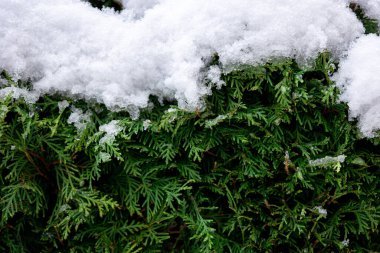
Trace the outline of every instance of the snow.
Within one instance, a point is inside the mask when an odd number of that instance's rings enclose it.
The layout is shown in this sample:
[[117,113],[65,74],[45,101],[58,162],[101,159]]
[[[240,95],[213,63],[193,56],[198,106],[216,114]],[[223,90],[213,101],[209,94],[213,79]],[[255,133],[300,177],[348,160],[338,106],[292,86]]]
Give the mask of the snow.
[[90,111],[86,111],[85,114],[81,109],[73,107],[72,110],[72,112],[69,117],[67,122],[70,124],[74,124],[74,125],[77,129],[78,133],[80,133],[84,130],[85,130],[88,123],[90,122],[92,113]]
[[58,104],[59,112],[62,113],[68,106],[69,108],[69,102],[66,100],[65,100],[58,102]]
[[8,83],[7,80],[0,77],[0,88],[4,85],[6,85]]
[[325,209],[321,206],[317,206],[313,208],[318,211],[319,214],[323,216],[327,216],[327,210]]
[[103,132],[106,134],[100,139],[99,144],[102,145],[106,143],[112,144],[116,137],[124,128],[121,126],[120,125],[120,121],[116,120],[112,120],[112,121],[99,127],[99,132]]
[[143,17],[145,12],[153,7],[160,2],[158,1],[160,0],[123,0],[122,2],[127,11],[131,11],[134,18],[139,18]]
[[[350,2],[354,2],[360,5],[361,9],[362,7],[366,14],[366,16],[367,16],[371,18],[376,19],[379,21],[380,21],[380,0],[354,0]],[[380,22],[379,25],[380,27]]]
[[212,128],[222,122],[226,119],[227,119],[227,116],[225,115],[218,115],[216,118],[209,120],[208,119],[205,123],[205,127],[208,128]]
[[143,130],[145,131],[150,127],[152,123],[151,120],[147,119],[148,120],[144,120],[143,123]]
[[33,91],[32,92],[25,89],[12,86],[9,87],[7,87],[0,89],[0,98],[12,97],[14,99],[18,99],[23,98],[26,103],[31,104],[35,103],[39,98],[41,93]]
[[344,155],[338,155],[340,156],[334,157],[328,156],[321,158],[309,161],[309,165],[313,167],[324,167],[336,164],[337,163],[343,163],[345,160],[346,156]]
[[346,239],[341,242],[342,244],[342,246],[347,247],[349,246],[349,239]]
[[346,58],[341,61],[339,71],[334,77],[338,86],[342,91],[341,100],[347,102],[349,107],[349,114],[351,118],[358,118],[360,130],[361,130],[365,137],[374,137],[376,134],[376,130],[380,130],[380,44],[380,37],[373,35],[368,35],[362,37],[354,43],[348,52]]
[[217,66],[210,66],[209,70],[208,71],[206,79],[208,79],[210,82],[215,84],[218,89],[220,89],[226,83],[222,80],[221,79],[222,73],[221,69]]
[[100,162],[104,163],[110,161],[111,161],[111,155],[105,152],[100,152],[99,154]]
[[[125,8],[120,14],[107,9],[100,11],[79,0],[30,0],[27,5],[23,0],[0,0],[0,48],[5,50],[0,50],[0,69],[6,69],[16,78],[32,78],[35,94],[59,93],[73,97],[103,103],[109,108],[115,110],[128,110],[135,119],[140,108],[148,107],[150,95],[177,100],[180,108],[188,110],[195,110],[202,107],[202,98],[211,93],[211,86],[203,84],[208,80],[219,87],[224,84],[219,78],[220,74],[228,72],[242,64],[257,64],[285,57],[295,58],[300,64],[307,64],[322,51],[330,51],[337,60],[354,40],[363,34],[364,29],[344,0],[265,0],[237,0],[233,1],[221,0],[135,0],[123,1]],[[220,56],[221,65],[208,67],[210,60],[216,52]]]

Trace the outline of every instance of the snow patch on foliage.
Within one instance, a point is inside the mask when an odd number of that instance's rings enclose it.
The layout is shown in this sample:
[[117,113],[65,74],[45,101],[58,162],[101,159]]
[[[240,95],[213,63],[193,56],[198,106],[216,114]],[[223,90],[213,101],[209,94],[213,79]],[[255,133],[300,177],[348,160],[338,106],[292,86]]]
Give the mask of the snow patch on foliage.
[[323,216],[327,216],[327,210],[325,209],[321,206],[317,206],[313,208],[319,213],[319,214]]
[[69,102],[66,100],[65,100],[58,102],[58,104],[59,112],[62,113],[68,106],[69,108]]
[[99,154],[99,158],[101,163],[105,163],[109,161],[111,161],[111,155],[105,152],[100,152]]
[[348,247],[349,245],[349,239],[346,239],[341,242],[343,247]]
[[205,127],[208,128],[212,128],[222,122],[226,119],[227,119],[227,115],[218,115],[216,118],[209,120],[208,119],[205,123]]
[[86,111],[85,114],[81,109],[73,107],[72,109],[72,113],[70,115],[67,122],[70,124],[74,124],[74,125],[79,133],[83,131],[87,126],[87,124],[91,121],[91,117],[92,113],[90,111]]
[[145,131],[150,127],[152,123],[151,120],[147,119],[148,120],[144,120],[143,123],[143,130]]
[[[369,18],[378,19],[376,20],[380,21],[380,0],[355,0],[351,2],[354,2],[360,5],[360,7],[362,7],[365,12],[366,16],[371,17]],[[379,24],[380,26],[380,23]]]
[[99,144],[102,145],[106,143],[113,143],[113,142],[118,134],[124,129],[120,124],[121,123],[117,120],[112,120],[112,121],[99,127],[99,132],[103,132],[106,134],[100,139]]
[[336,157],[327,156],[322,158],[321,158],[313,160],[309,160],[309,165],[313,167],[325,167],[333,165],[337,163],[343,163],[345,160],[346,156],[344,155],[340,155]]
[[[5,49],[0,51],[0,69],[6,69],[15,77],[32,78],[34,89],[42,94],[57,92],[63,94],[103,103],[110,109],[126,109],[137,118],[139,109],[147,106],[150,95],[177,100],[180,108],[194,110],[202,106],[202,98],[210,93],[212,88],[204,85],[205,79],[215,82],[219,87],[224,84],[217,77],[223,72],[227,72],[242,64],[257,64],[279,58],[287,57],[294,58],[303,63],[315,58],[320,51],[331,51],[335,57],[339,57],[352,41],[363,33],[364,29],[344,0],[265,0],[237,0],[233,1],[221,0],[147,0],[143,1],[135,0],[124,1],[126,9],[119,14],[107,9],[100,11],[79,0],[30,0],[27,5],[23,0],[12,0],[0,2],[0,48]],[[215,52],[219,55],[222,68],[206,68]]]
[[4,85],[5,85],[9,82],[5,79],[0,77],[0,88]]
[[372,35],[362,37],[356,41],[348,52],[346,59],[341,61],[339,71],[334,77],[338,86],[343,92],[341,96],[342,100],[348,103],[349,107],[350,117],[359,119],[359,126],[363,134],[367,137],[374,137],[377,130],[380,130],[380,44],[380,36]]
[[221,81],[222,71],[219,66],[211,66],[208,71],[206,80],[207,78],[211,83],[215,84],[218,89],[220,89],[224,84],[225,86],[225,82],[222,79]]
[[14,99],[18,99],[23,98],[26,103],[31,104],[36,103],[40,96],[40,93],[35,91],[29,91],[25,89],[12,86],[11,87],[7,87],[0,89],[0,98],[5,99],[3,98],[10,97]]

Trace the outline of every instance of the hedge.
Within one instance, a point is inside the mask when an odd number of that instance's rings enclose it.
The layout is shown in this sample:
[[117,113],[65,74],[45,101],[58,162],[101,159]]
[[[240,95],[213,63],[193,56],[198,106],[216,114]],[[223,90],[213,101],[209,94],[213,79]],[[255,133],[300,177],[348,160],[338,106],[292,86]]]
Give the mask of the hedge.
[[[179,110],[174,101],[161,101],[151,96],[152,106],[142,111],[139,119],[133,121],[125,111],[109,111],[104,105],[77,100],[59,95],[43,96],[34,105],[10,96],[0,99],[0,251],[7,252],[271,252],[380,252],[379,232],[380,212],[380,159],[379,138],[364,139],[354,123],[347,118],[348,106],[338,101],[339,92],[330,78],[335,69],[332,61],[327,53],[322,53],[312,67],[300,66],[290,59],[257,66],[244,66],[222,77],[226,85],[206,97],[204,107],[194,112]],[[89,113],[89,120],[81,122],[85,127],[80,130],[68,121],[74,107]],[[5,71],[1,73],[8,83],[3,85],[30,88],[31,82],[13,80]],[[111,122],[118,125],[120,132],[107,135],[100,128]],[[61,107],[64,100],[69,103],[69,107]],[[217,56],[212,64],[218,64]]]

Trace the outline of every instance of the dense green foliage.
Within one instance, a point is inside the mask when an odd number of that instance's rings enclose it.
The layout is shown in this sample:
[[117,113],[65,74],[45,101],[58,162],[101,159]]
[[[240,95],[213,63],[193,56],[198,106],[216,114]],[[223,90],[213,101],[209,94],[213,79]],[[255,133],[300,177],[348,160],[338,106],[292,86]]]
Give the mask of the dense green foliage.
[[[126,112],[111,112],[102,105],[70,100],[59,96],[45,96],[35,104],[28,104],[21,99],[4,98],[0,100],[0,252],[276,252],[380,252],[379,232],[380,212],[380,159],[379,138],[363,139],[353,122],[347,121],[347,105],[337,102],[338,92],[329,78],[335,68],[327,54],[322,54],[312,68],[301,67],[289,60],[256,67],[247,66],[222,77],[227,84],[220,89],[213,88],[213,93],[205,99],[205,107],[193,113],[178,109],[174,102],[159,103],[155,97],[150,98],[156,106],[141,112],[139,120],[132,120]],[[82,132],[67,121],[74,106],[92,113]],[[104,133],[98,127],[117,119],[123,130],[114,138],[103,139]],[[362,18],[368,32],[376,32],[377,26],[357,9],[358,16]],[[8,80],[8,86],[30,87],[28,83],[14,81],[3,72],[2,77]],[[64,99],[69,100],[71,106],[60,111],[58,103]],[[114,1],[95,1],[91,3],[98,7]],[[335,158],[346,156],[343,162]],[[324,160],[315,159],[330,157]]]
[[93,7],[100,8],[106,7],[108,8],[112,8],[116,11],[119,11],[123,9],[123,7],[121,1],[115,0],[88,0],[88,1]]
[[[380,153],[376,139],[370,140],[361,139],[355,125],[347,120],[347,105],[337,102],[337,90],[329,79],[333,66],[326,55],[322,54],[312,69],[301,68],[291,61],[268,64],[258,67],[245,67],[223,77],[227,84],[220,89],[214,88],[212,95],[206,98],[205,110],[186,113],[167,101],[143,112],[138,120],[131,120],[126,112],[110,112],[101,105],[89,105],[79,101],[71,101],[72,105],[92,112],[91,120],[84,131],[79,131],[66,121],[70,114],[70,107],[59,113],[58,104],[62,97],[46,96],[33,105],[26,104],[23,100],[3,99],[1,103],[0,121],[1,195],[0,251],[5,252],[301,252],[315,252],[380,250],[378,224],[380,220]],[[105,133],[99,132],[99,126],[117,119],[124,130],[113,140],[100,141]],[[323,164],[309,164],[310,159],[346,155],[345,162],[334,161]]]

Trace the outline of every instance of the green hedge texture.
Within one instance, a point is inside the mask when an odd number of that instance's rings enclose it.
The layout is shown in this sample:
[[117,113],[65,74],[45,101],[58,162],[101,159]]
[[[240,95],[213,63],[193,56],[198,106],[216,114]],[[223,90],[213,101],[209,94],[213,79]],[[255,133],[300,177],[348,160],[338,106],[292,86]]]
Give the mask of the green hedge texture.
[[[379,138],[363,139],[355,125],[347,119],[347,105],[337,102],[338,92],[329,76],[335,69],[327,54],[321,54],[312,67],[301,67],[292,61],[282,61],[255,67],[246,66],[222,77],[227,84],[220,89],[213,88],[212,95],[206,98],[203,110],[189,112],[178,109],[174,102],[159,103],[155,97],[151,98],[154,107],[142,111],[139,119],[133,121],[126,112],[111,112],[101,105],[69,100],[71,105],[93,113],[84,131],[80,131],[67,122],[71,108],[59,111],[58,102],[65,98],[58,96],[45,96],[33,105],[8,97],[0,101],[0,252],[261,252],[380,252],[379,232],[380,212],[380,161]],[[99,126],[116,119],[124,129],[113,139],[100,141],[104,134],[99,131]],[[9,78],[9,85],[28,86],[28,83],[15,83]],[[346,156],[344,162],[336,158]]]

